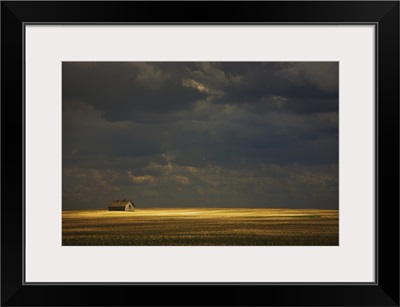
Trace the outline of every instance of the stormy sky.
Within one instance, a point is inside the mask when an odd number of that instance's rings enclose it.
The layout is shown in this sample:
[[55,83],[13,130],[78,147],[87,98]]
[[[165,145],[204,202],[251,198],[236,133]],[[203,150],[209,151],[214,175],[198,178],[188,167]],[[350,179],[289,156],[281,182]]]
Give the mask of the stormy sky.
[[338,62],[63,62],[62,67],[62,209],[107,208],[115,199],[131,199],[138,208],[161,207],[216,207],[321,208],[338,209]]

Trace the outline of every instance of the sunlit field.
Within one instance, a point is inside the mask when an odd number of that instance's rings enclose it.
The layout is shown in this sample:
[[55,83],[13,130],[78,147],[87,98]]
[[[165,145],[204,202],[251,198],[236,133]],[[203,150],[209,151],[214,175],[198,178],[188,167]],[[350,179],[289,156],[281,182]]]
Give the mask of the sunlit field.
[[279,245],[283,246],[310,245],[339,245],[338,210],[292,209],[202,209],[193,209],[170,208],[166,209],[137,209],[133,212],[119,212],[103,210],[62,211],[62,245],[127,245],[144,246],[148,245],[165,246],[196,246],[200,245],[219,246],[252,246]]

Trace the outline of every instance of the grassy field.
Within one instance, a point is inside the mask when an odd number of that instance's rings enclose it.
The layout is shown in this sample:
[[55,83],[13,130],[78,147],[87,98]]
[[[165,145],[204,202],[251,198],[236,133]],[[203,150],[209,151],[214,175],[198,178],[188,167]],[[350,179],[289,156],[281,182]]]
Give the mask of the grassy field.
[[105,210],[94,210],[62,211],[62,245],[122,245],[191,246],[204,245],[217,246],[284,245],[288,246],[307,245],[338,245],[338,210],[297,209],[202,209],[191,209],[170,208],[166,209],[137,209],[133,212],[112,212]]

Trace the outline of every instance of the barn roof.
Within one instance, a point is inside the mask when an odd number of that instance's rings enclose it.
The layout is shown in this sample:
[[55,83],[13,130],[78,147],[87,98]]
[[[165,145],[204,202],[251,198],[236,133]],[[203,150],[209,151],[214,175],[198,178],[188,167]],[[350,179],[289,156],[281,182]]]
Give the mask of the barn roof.
[[[114,201],[110,207],[125,207],[128,203],[129,202],[131,201],[128,200],[116,200],[118,201]],[[133,202],[131,202],[132,203],[133,205]]]

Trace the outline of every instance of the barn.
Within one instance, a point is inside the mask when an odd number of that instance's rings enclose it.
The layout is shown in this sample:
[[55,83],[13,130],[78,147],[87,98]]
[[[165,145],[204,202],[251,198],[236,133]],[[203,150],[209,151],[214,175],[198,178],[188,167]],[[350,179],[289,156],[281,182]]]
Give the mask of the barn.
[[111,211],[135,211],[135,205],[129,200],[117,200],[113,202],[111,206],[108,207],[108,210]]

